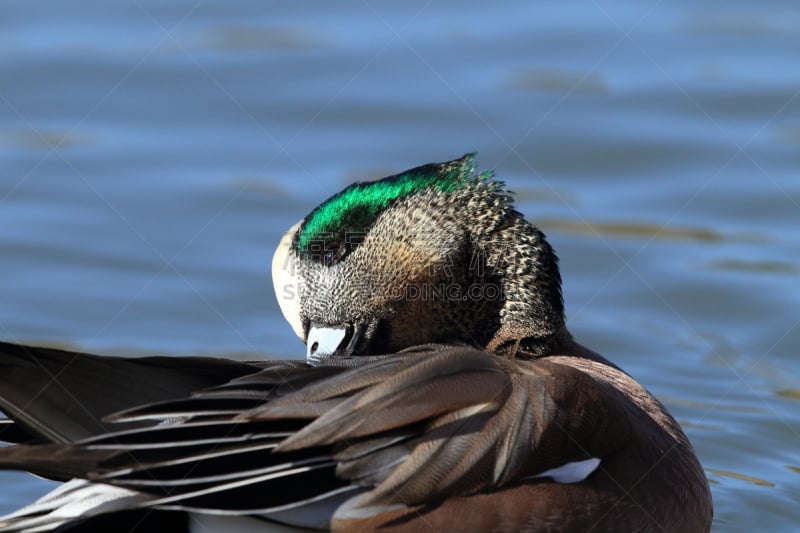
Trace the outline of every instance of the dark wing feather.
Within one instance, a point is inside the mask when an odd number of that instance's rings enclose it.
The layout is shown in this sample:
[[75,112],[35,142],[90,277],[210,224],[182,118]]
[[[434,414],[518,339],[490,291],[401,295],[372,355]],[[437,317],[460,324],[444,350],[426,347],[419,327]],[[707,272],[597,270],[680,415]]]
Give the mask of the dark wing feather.
[[[291,509],[307,511],[321,524],[347,499],[338,516],[363,516],[499,489],[570,461],[603,456],[625,439],[627,419],[610,415],[619,395],[616,389],[566,365],[537,361],[508,361],[471,348],[438,346],[371,361],[354,369],[287,367],[277,366],[219,383],[181,398],[134,407],[110,416],[109,420],[161,420],[159,424],[91,436],[65,448],[64,455],[79,458],[70,473],[88,479],[150,494],[143,505],[169,509],[185,509],[229,513],[270,513],[272,517]],[[29,463],[17,459],[6,464],[31,470],[53,468],[34,453],[51,454],[51,449],[29,446]],[[149,367],[132,367],[123,359],[124,370],[149,374]],[[574,410],[574,401],[590,407],[587,411]],[[248,408],[240,415],[236,408]]]
[[52,442],[68,442],[119,429],[101,420],[107,414],[141,404],[184,396],[196,390],[220,384],[254,371],[253,365],[220,359],[199,357],[184,357],[111,358],[47,348],[37,348],[0,342],[0,409],[22,426],[28,432]]
[[[572,379],[573,370],[543,366],[540,371],[521,373],[516,364],[478,351],[462,348],[439,349],[435,351],[409,354],[318,379],[299,391],[287,393],[228,422],[196,422],[138,430],[114,437],[130,448],[160,442],[178,445],[175,435],[184,433],[190,442],[196,430],[201,434],[232,430],[217,441],[229,443],[240,430],[253,438],[273,427],[271,444],[280,444],[256,461],[238,461],[241,480],[201,490],[204,499],[211,490],[219,499],[202,500],[224,506],[226,491],[239,491],[252,484],[288,487],[307,477],[315,478],[318,485],[329,470],[294,472],[296,465],[323,464],[335,459],[339,489],[348,481],[373,489],[362,500],[361,504],[383,506],[423,503],[454,495],[464,495],[495,488],[563,464],[563,457],[586,458],[588,451],[559,437],[556,445],[543,442],[553,437],[542,434],[561,413],[549,390],[560,379]],[[129,476],[104,476],[103,480],[131,489],[152,474],[169,486],[189,487],[206,482],[191,465],[202,457],[185,456],[156,465],[144,465],[137,469],[138,482]],[[169,505],[190,507],[198,496],[180,489],[169,498]],[[536,448],[544,444],[568,452],[536,457]],[[279,474],[263,474],[271,463],[284,470]],[[228,387],[221,399],[237,396],[236,387]],[[258,374],[243,379],[251,391]],[[282,425],[283,434],[274,425],[294,422],[294,430]],[[169,471],[176,477],[172,482],[163,477]],[[210,398],[199,393],[194,401]],[[292,460],[279,459],[288,453]],[[589,390],[595,382],[587,379]]]
[[161,421],[187,417],[224,418],[228,419],[261,405],[272,399],[296,392],[308,384],[342,372],[342,368],[328,367],[297,367],[293,365],[286,367],[274,365],[269,369],[243,376],[220,385],[193,392],[190,397],[141,405],[105,416],[105,422],[126,422],[146,420]]
[[21,444],[0,449],[0,469],[25,470],[55,481],[65,481],[83,475],[95,468],[97,464],[118,454],[120,452],[107,450],[95,450],[60,444],[45,444],[29,445]]
[[[467,407],[496,402],[506,394],[507,377],[494,363],[489,356],[481,352],[454,349],[444,352],[408,357],[392,367],[384,366],[382,373],[374,372],[374,385],[364,390],[356,389],[357,393],[331,408],[319,411],[319,417],[306,427],[282,443],[280,450],[288,450],[349,440],[399,428]],[[295,416],[296,406],[305,406],[310,403],[308,396],[326,399],[329,395],[320,390],[327,383],[323,382],[309,395],[302,391],[270,403],[252,413],[243,414],[240,418],[266,419]],[[355,369],[338,377],[346,378],[348,374],[360,374],[362,369]]]
[[35,437],[11,419],[4,418],[0,418],[0,442],[17,444],[34,441]]

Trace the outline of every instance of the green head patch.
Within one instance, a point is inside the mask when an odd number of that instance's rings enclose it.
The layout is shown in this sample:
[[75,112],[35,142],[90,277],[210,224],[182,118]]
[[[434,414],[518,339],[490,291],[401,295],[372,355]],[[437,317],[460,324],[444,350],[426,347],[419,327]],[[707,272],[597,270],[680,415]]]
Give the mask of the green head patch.
[[310,254],[328,264],[335,262],[357,245],[358,236],[363,235],[382,212],[396,201],[430,188],[445,192],[461,189],[478,180],[482,181],[491,177],[491,172],[475,175],[474,154],[468,154],[461,158],[445,163],[424,165],[374,182],[358,183],[349,186],[314,209],[306,219],[297,234],[294,249],[300,254]]

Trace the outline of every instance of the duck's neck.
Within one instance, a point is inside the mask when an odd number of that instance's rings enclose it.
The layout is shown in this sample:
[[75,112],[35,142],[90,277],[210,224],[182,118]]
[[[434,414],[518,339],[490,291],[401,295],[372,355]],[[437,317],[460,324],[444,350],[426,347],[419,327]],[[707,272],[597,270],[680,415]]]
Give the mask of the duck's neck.
[[620,370],[619,367],[609,361],[601,355],[588,348],[576,341],[566,327],[547,343],[543,344],[534,340],[526,343],[527,339],[520,343],[520,349],[516,357],[520,359],[530,359],[547,357],[552,356],[568,356],[587,360],[599,363]]
[[570,353],[569,348],[576,344],[571,334],[566,327],[563,327],[555,333],[547,337],[527,337],[523,338],[518,341],[508,341],[496,346],[488,345],[487,350],[501,356],[527,360],[563,353]]
[[499,313],[500,325],[487,346],[488,350],[494,352],[523,349],[537,357],[551,353],[558,345],[572,339],[565,327],[564,308],[561,290],[561,279],[558,267],[558,258],[542,232],[528,222],[517,211],[510,211],[505,219],[483,238],[487,249],[487,267],[498,273],[501,281],[504,301]]

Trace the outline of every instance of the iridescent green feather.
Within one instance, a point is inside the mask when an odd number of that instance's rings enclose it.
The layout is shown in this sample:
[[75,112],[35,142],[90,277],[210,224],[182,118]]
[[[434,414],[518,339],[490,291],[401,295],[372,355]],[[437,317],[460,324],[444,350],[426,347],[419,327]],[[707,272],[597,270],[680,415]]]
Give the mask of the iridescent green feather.
[[492,176],[491,172],[475,175],[474,152],[456,160],[445,163],[424,165],[374,182],[356,183],[348,187],[319,206],[308,216],[297,237],[296,248],[298,252],[307,251],[312,242],[324,241],[332,234],[343,234],[366,231],[382,211],[398,200],[429,188],[433,188],[446,193],[463,188],[477,181],[486,181]]

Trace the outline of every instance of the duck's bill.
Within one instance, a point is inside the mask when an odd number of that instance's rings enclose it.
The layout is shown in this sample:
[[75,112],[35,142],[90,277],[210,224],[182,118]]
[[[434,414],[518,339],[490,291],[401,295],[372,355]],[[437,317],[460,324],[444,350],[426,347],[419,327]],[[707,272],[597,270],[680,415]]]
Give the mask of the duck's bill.
[[355,354],[355,350],[361,339],[365,329],[361,323],[351,324],[345,324],[330,326],[311,323],[307,337],[307,361],[312,364],[318,364],[324,359],[335,357],[348,357]]

